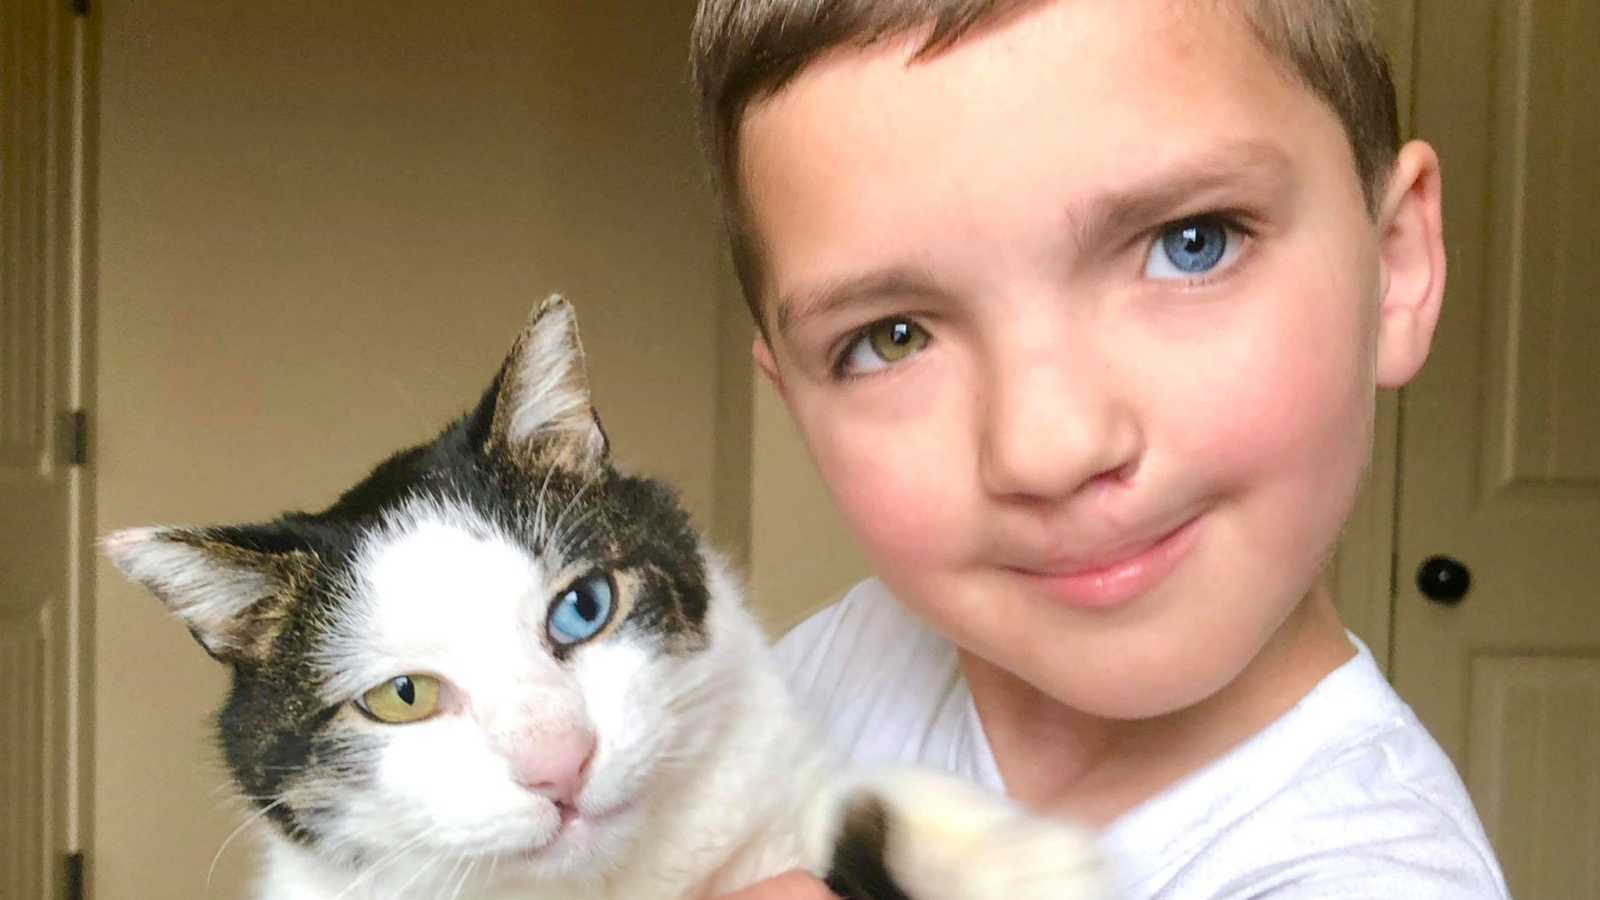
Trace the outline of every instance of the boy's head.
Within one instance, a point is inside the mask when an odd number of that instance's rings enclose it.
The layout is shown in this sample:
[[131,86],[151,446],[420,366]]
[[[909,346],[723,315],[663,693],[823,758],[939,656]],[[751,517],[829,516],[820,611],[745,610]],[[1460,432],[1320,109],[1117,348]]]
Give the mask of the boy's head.
[[781,392],[838,504],[880,575],[905,603],[967,650],[1077,709],[1113,717],[1148,717],[1190,707],[1236,683],[1312,622],[1344,642],[1325,597],[1312,589],[1353,502],[1371,447],[1375,387],[1404,384],[1424,361],[1443,290],[1438,161],[1424,144],[1395,149],[1393,95],[1364,10],[1343,0],[1051,0],[1007,3],[706,0],[698,23],[697,62],[743,253],[745,287],[763,325],[756,359]]
[[[863,47],[908,34],[915,36],[917,58],[931,58],[968,34],[1051,0],[703,0],[691,36],[702,131],[723,203],[740,284],[758,326],[765,333],[759,236],[749,230],[740,170],[740,133],[748,107],[774,95],[806,67],[834,50]],[[1376,204],[1400,144],[1394,85],[1366,0],[1170,0],[1174,16],[1183,4],[1205,8],[1200,14],[1228,13],[1239,17],[1275,61],[1332,109],[1343,125],[1368,205]]]

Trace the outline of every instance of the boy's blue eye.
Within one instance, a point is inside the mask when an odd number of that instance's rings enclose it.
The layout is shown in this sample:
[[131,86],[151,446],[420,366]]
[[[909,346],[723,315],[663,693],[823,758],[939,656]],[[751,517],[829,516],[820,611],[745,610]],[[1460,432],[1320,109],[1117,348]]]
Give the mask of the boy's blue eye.
[[613,604],[613,589],[609,577],[601,572],[582,578],[557,597],[549,609],[547,630],[552,641],[559,646],[571,646],[593,638],[607,623],[611,615]]
[[1242,248],[1243,236],[1222,219],[1211,215],[1177,222],[1164,227],[1153,243],[1145,271],[1146,277],[1158,280],[1192,280],[1216,273],[1231,265]]

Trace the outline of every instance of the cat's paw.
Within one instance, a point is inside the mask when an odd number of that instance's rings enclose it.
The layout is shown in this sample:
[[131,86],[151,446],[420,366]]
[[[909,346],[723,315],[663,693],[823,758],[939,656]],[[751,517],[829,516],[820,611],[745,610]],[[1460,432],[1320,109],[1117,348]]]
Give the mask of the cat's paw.
[[1062,821],[1026,814],[1004,799],[953,778],[918,772],[895,772],[866,777],[837,795],[827,813],[834,817],[832,855],[826,874],[829,887],[850,900],[1100,900],[1111,896],[1102,860],[1090,832]]
[[1025,817],[987,834],[959,863],[959,871],[948,872],[950,888],[929,885],[913,895],[919,900],[941,900],[945,898],[981,898],[985,900],[1106,900],[1112,896],[1096,843],[1087,831],[1059,822]]

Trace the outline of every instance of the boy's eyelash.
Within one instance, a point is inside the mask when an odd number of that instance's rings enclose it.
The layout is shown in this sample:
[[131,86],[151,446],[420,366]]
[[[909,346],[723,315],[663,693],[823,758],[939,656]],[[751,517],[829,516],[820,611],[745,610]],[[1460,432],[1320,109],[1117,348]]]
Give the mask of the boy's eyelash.
[[1253,238],[1257,236],[1256,228],[1249,224],[1257,219],[1245,210],[1224,209],[1183,216],[1164,222],[1148,233],[1147,237],[1153,240],[1168,230],[1185,224],[1197,222],[1208,222],[1221,225],[1248,238]]

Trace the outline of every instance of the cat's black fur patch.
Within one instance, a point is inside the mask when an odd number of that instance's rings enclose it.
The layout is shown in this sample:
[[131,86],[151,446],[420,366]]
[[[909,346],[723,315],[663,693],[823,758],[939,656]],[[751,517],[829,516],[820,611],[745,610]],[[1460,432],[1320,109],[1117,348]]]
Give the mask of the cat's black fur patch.
[[911,900],[889,872],[885,858],[890,838],[889,819],[886,806],[879,798],[864,794],[849,800],[841,830],[835,843],[832,860],[825,882],[829,889],[844,900]]
[[[585,471],[533,465],[495,445],[489,436],[503,371],[472,410],[428,443],[392,455],[321,513],[292,512],[266,524],[200,529],[193,534],[209,548],[304,559],[290,587],[258,601],[241,619],[240,651],[220,658],[234,667],[232,686],[217,719],[220,750],[245,795],[294,841],[317,843],[324,785],[367,778],[379,748],[338,724],[343,704],[330,706],[316,688],[317,654],[338,615],[342,585],[367,533],[409,502],[425,498],[468,509],[535,554],[544,540],[562,540],[563,557],[591,560],[598,569],[633,571],[641,586],[626,620],[617,627],[657,637],[666,652],[692,652],[705,646],[705,617],[709,600],[705,568],[691,522],[672,491],[660,482],[623,475],[602,458]],[[558,533],[546,536],[540,529],[541,497],[545,525],[567,510]],[[442,603],[471,601],[458,598],[441,598]]]

